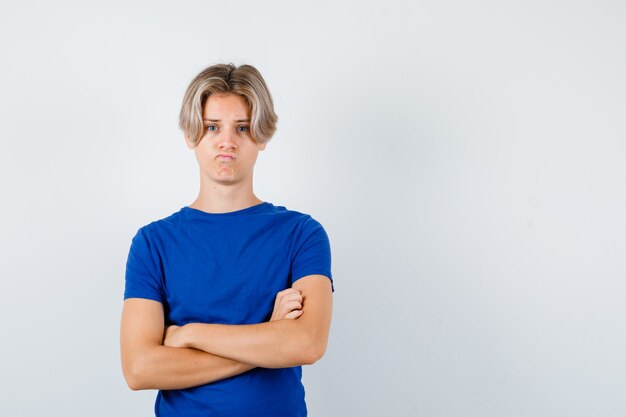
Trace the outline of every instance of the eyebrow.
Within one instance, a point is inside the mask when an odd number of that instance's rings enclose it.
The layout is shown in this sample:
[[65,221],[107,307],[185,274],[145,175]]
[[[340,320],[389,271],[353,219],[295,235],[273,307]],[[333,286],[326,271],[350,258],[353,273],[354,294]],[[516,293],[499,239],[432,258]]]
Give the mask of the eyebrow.
[[[219,119],[203,119],[203,121],[218,122],[222,121]],[[250,119],[237,119],[239,120],[235,120],[235,122],[250,122]]]

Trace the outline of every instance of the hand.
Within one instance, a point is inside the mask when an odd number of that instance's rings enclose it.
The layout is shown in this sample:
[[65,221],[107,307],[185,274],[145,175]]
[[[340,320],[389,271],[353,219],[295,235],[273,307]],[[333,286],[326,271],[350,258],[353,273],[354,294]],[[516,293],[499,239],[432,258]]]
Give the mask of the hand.
[[171,325],[166,327],[164,334],[164,338],[163,343],[164,346],[175,347],[187,347],[186,342],[183,337],[184,334],[183,331],[184,326]]
[[275,300],[274,309],[270,321],[274,321],[284,319],[296,319],[303,313],[302,308],[302,298],[301,291],[294,288],[289,288],[282,291],[278,292]]

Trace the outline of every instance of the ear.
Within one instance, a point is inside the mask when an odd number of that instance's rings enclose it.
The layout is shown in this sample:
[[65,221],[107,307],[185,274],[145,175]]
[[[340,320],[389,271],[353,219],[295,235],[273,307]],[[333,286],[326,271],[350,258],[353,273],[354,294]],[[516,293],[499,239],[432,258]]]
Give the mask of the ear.
[[261,143],[263,144],[259,144],[257,145],[259,150],[262,151],[264,150],[267,144],[268,143]]

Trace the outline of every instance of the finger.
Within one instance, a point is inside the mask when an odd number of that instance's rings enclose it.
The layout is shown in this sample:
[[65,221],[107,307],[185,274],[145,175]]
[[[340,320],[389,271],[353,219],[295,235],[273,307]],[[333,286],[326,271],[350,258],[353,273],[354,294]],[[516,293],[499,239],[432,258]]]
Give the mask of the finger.
[[290,294],[284,295],[281,300],[282,302],[286,302],[294,300],[300,301],[301,303],[302,299],[302,295],[298,293],[292,293]]
[[298,294],[290,294],[286,295],[277,297],[274,304],[274,308],[280,308],[280,306],[284,305],[292,301],[297,301],[302,302],[302,296]]
[[288,288],[279,292],[278,293],[278,294],[285,295],[293,293],[298,293],[302,292],[298,289],[294,288]]
[[275,304],[279,303],[282,299],[287,293],[286,294],[284,290],[276,293],[275,300]]
[[294,319],[300,316],[303,312],[303,310],[295,310],[289,313],[284,316],[285,319]]
[[290,311],[296,309],[301,309],[302,307],[302,303],[297,300],[292,300],[292,301],[284,303],[285,308],[286,308]]
[[295,309],[300,309],[302,308],[302,304],[300,301],[296,300],[292,300],[290,301],[285,301],[281,303],[278,309],[278,310],[282,312],[287,313]]
[[302,311],[302,309],[296,308],[289,308],[291,309],[287,309],[283,310],[279,316],[280,317],[285,317],[288,315],[293,315],[294,313],[295,312]]
[[302,310],[300,309],[302,308],[295,305],[293,306],[282,306],[278,315],[279,317],[283,317],[287,314],[291,313],[293,311]]

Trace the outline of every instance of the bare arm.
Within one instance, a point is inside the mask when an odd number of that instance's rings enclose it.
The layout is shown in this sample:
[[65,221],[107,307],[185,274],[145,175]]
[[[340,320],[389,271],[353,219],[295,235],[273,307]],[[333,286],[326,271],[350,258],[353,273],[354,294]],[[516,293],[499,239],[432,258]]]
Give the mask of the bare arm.
[[[153,300],[138,298],[130,298],[125,301],[121,321],[121,353],[123,373],[129,387],[134,390],[151,389],[181,389],[197,386],[240,374],[257,366],[191,348],[176,348],[163,345],[164,331],[164,315],[162,303]],[[302,297],[299,291],[294,289],[287,289],[278,293],[270,321],[298,318],[302,313]]]
[[292,287],[302,292],[302,313],[297,320],[282,320],[256,324],[236,325],[193,323],[180,327],[167,328],[164,346],[195,348],[246,363],[268,368],[278,368],[313,364],[325,353],[329,334],[332,312],[332,292],[330,279],[323,275],[310,275],[297,280]]
[[130,298],[125,300],[122,314],[120,335],[122,368],[127,384],[132,390],[153,389],[182,389],[200,385],[243,373],[256,366],[190,348],[181,349],[163,346],[164,322],[163,306],[160,302],[139,298]]

